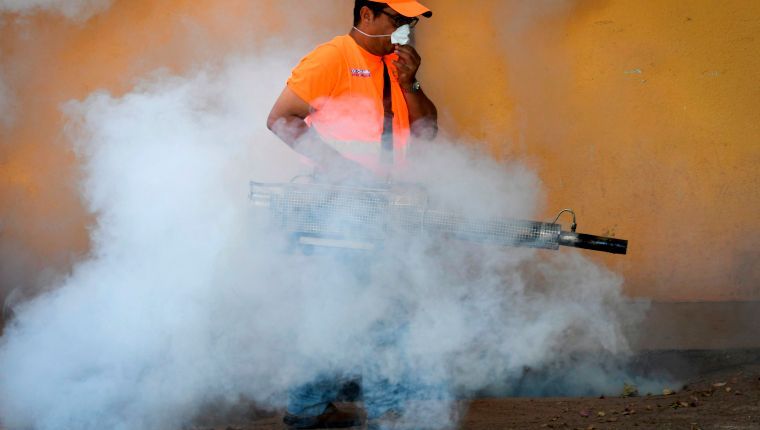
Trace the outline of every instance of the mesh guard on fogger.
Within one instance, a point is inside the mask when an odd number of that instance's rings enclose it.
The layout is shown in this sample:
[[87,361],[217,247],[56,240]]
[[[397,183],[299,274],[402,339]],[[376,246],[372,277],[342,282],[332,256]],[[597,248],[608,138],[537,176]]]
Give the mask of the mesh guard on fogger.
[[311,245],[334,246],[361,249],[372,249],[394,232],[405,234],[441,234],[458,239],[507,246],[540,248],[556,250],[562,245],[622,254],[627,251],[627,241],[618,239],[562,231],[559,224],[525,220],[517,220],[502,218],[470,219],[460,214],[430,208],[425,193],[419,189],[411,188],[400,190],[381,188],[365,188],[317,184],[284,183],[270,184],[251,182],[250,197],[255,206],[268,209],[270,216],[281,230],[297,237],[302,244]]

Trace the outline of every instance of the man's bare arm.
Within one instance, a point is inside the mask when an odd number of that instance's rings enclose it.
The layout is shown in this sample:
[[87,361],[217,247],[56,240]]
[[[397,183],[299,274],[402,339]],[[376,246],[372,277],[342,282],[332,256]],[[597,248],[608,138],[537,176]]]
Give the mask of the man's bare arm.
[[314,136],[305,120],[311,111],[311,106],[295,94],[291,89],[286,86],[275,103],[267,119],[267,127],[276,135],[294,150],[310,159],[319,165],[328,164],[330,159],[335,155],[340,156],[335,150]]
[[411,132],[412,136],[419,139],[431,140],[435,138],[438,132],[437,115],[437,109],[433,103],[424,93],[421,88],[417,91],[411,91],[411,89],[404,89],[404,96],[406,100],[409,112]]
[[437,110],[434,104],[424,93],[421,89],[413,91],[412,86],[416,80],[416,73],[420,66],[421,62],[421,58],[415,49],[409,45],[398,45],[395,51],[399,58],[394,63],[397,69],[399,84],[403,90],[408,109],[412,136],[416,138],[430,140],[434,139],[438,132],[437,115]]
[[321,171],[327,174],[328,178],[340,181],[351,179],[367,182],[371,180],[371,173],[356,163],[343,157],[340,153],[321,139],[306,123],[305,119],[311,112],[311,106],[286,86],[275,103],[267,119],[267,128],[297,152],[313,161]]

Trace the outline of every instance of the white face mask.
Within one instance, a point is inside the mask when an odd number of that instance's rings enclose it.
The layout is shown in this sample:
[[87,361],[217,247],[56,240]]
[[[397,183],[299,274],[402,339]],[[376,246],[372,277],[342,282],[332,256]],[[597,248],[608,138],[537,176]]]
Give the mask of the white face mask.
[[410,39],[411,28],[408,24],[404,24],[395,30],[391,35],[391,42],[394,44],[405,45],[409,43]]
[[364,32],[355,27],[353,29],[365,36],[370,37],[376,38],[385,37],[390,37],[393,44],[405,45],[409,43],[411,30],[410,26],[407,24],[405,24],[396,29],[392,34],[378,35],[371,35]]

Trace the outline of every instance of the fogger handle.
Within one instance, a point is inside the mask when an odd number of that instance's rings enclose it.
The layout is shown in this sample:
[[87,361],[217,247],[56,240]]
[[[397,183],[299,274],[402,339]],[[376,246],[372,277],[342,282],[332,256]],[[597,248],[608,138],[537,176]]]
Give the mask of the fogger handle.
[[585,249],[606,252],[616,254],[627,254],[628,241],[626,240],[585,234],[572,232],[561,231],[558,242],[560,246],[565,246]]

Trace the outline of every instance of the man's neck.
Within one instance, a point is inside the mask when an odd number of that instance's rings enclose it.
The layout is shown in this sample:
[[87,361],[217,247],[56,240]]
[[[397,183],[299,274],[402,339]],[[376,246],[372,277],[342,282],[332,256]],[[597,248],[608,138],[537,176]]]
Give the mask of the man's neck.
[[376,50],[372,48],[372,39],[360,33],[356,29],[352,28],[349,33],[349,36],[353,38],[354,40],[361,48],[370,53],[377,56],[383,56],[383,53],[376,52]]

